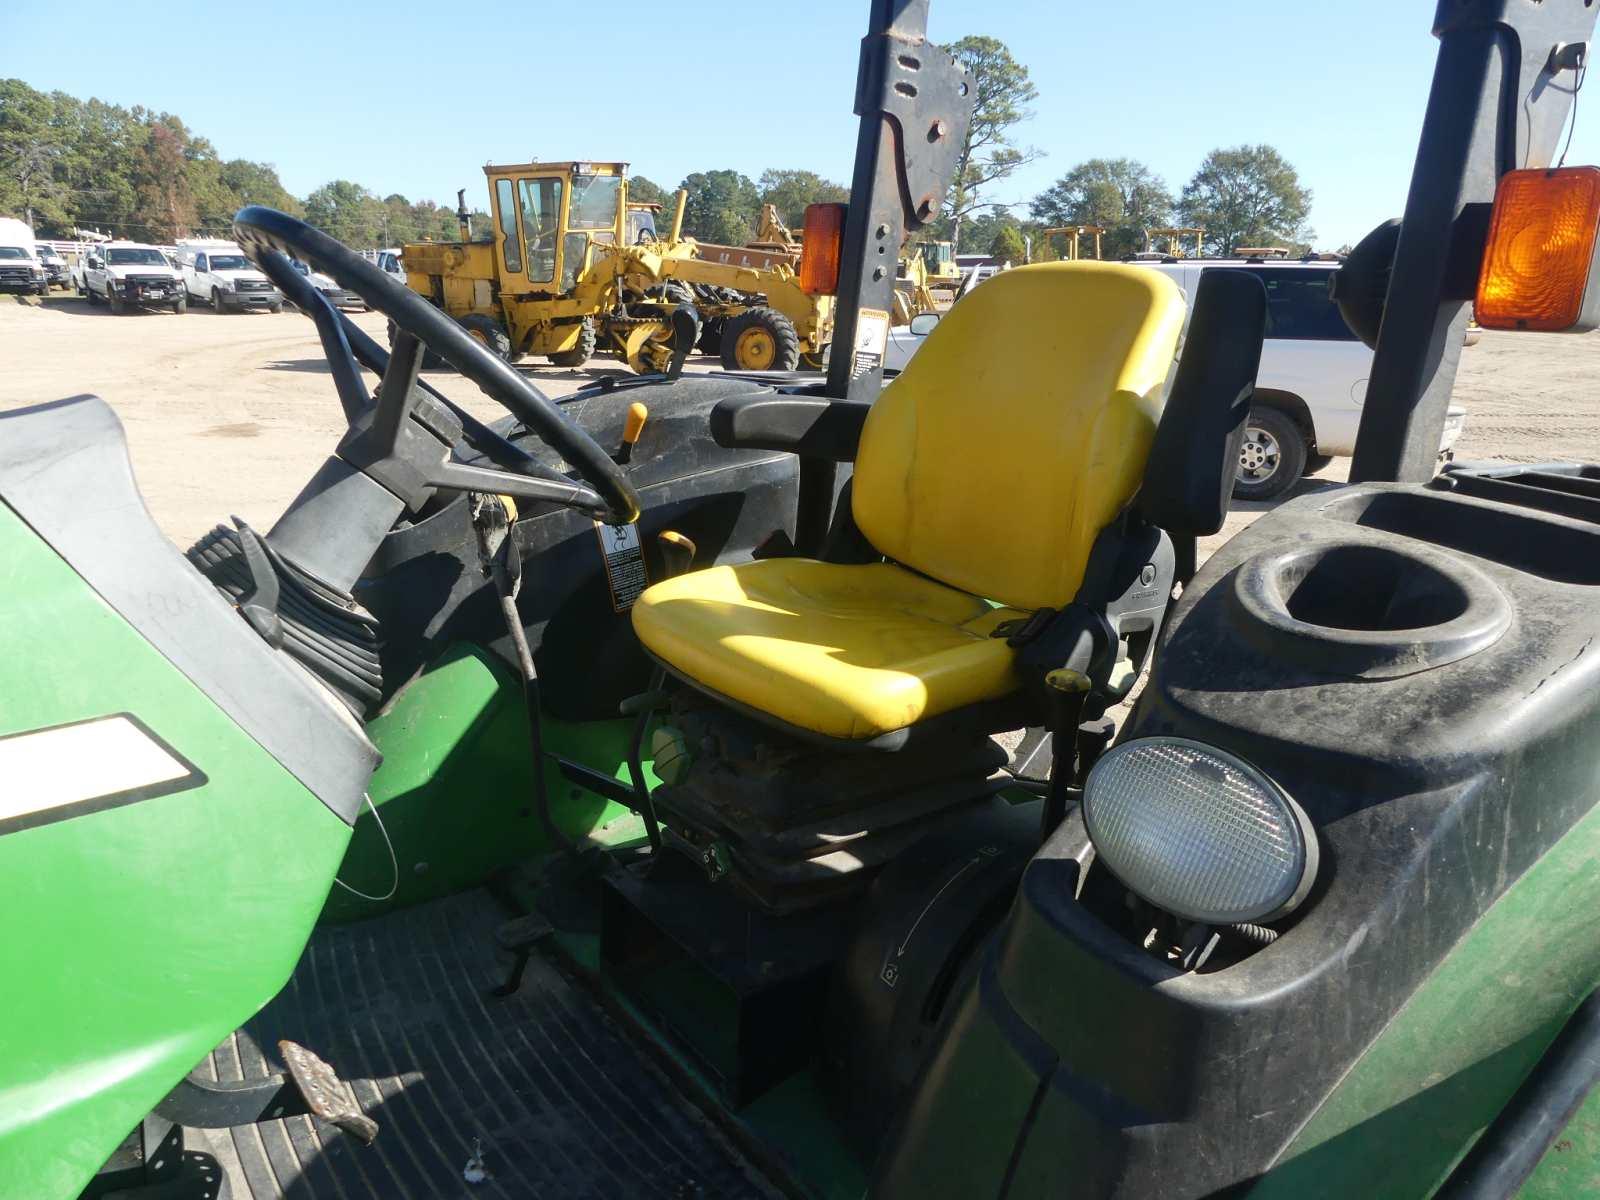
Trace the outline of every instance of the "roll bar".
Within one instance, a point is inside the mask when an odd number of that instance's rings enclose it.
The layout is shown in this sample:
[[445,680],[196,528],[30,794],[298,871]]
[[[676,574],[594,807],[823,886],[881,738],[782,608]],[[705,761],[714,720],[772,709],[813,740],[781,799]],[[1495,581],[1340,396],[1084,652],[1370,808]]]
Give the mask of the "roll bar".
[[1590,43],[1598,14],[1592,0],[1439,0],[1433,27],[1440,46],[1363,411],[1351,474],[1352,481],[1425,481],[1433,475],[1484,244],[1496,182],[1509,169],[1551,165],[1575,95],[1574,43]]

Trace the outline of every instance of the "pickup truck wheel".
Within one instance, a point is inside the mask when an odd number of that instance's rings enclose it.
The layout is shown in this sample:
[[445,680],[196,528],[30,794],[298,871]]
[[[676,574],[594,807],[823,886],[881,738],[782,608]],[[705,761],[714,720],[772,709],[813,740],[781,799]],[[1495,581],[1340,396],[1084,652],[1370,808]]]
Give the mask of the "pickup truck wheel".
[[225,312],[225,306],[219,289],[213,287],[210,297],[210,304],[212,308],[217,314],[221,314]]
[[1247,500],[1269,500],[1283,494],[1301,478],[1306,464],[1308,449],[1304,432],[1290,416],[1274,408],[1254,407],[1247,418],[1233,494],[1235,498]]
[[106,295],[109,308],[114,315],[122,315],[126,309],[125,299],[119,293],[117,288],[108,282]]
[[182,314],[186,313],[188,305],[187,293],[183,293],[172,303],[172,309],[175,314]]

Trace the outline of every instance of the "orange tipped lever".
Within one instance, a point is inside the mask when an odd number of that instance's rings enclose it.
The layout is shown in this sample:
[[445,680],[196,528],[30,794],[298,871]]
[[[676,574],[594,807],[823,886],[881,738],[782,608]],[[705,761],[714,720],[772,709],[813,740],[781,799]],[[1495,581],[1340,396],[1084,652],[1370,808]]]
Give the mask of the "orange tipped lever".
[[657,544],[662,558],[665,578],[672,578],[685,572],[690,568],[697,550],[695,542],[685,535],[673,530],[664,530],[657,535]]
[[626,463],[630,460],[633,447],[641,436],[648,418],[648,409],[645,404],[635,401],[628,407],[622,438],[622,443],[616,461],[620,463]]

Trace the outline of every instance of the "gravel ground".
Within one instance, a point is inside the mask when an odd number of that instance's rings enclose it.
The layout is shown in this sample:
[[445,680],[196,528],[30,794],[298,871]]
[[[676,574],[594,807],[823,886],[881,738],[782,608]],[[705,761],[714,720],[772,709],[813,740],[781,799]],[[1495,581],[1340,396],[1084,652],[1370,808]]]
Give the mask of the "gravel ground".
[[[266,529],[336,443],[344,424],[311,322],[293,312],[218,315],[199,307],[182,316],[161,312],[115,315],[59,293],[43,305],[33,298],[0,297],[0,410],[93,391],[109,401],[126,425],[135,470],[155,519],[172,540],[184,546],[218,521],[235,514]],[[1528,461],[1563,457],[1600,461],[1600,339],[1596,336],[1485,333],[1479,343],[1465,350],[1455,398],[1469,413],[1457,456]],[[551,395],[566,394],[619,365],[599,358],[596,372],[533,367],[530,376]],[[449,371],[428,372],[430,382],[483,417],[499,416],[499,408]],[[1346,478],[1349,459],[1336,459],[1328,468],[1298,485],[1293,494],[1335,486]],[[1274,505],[1241,504],[1213,546]],[[353,319],[381,341],[385,319],[369,312]],[[716,364],[705,358],[689,369],[708,370]]]

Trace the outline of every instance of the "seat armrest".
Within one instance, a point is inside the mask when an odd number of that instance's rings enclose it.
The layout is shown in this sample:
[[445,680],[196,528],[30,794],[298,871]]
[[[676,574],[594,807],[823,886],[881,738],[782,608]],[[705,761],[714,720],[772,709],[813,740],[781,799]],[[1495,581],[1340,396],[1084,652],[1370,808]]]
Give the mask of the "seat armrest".
[[721,447],[777,450],[837,462],[853,462],[871,404],[830,399],[825,397],[764,394],[729,398],[718,403],[711,411],[709,423],[713,438]]

